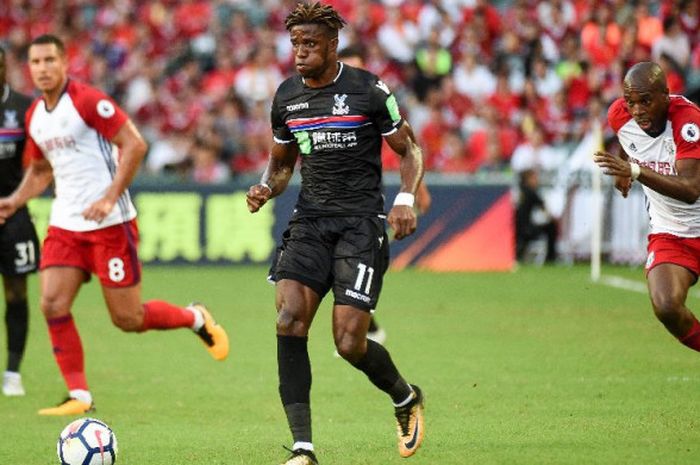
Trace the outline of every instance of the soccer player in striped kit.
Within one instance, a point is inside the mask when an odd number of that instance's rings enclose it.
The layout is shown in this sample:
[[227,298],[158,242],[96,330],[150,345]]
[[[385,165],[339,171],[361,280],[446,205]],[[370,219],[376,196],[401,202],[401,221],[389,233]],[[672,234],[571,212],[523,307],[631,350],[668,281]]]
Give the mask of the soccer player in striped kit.
[[646,196],[651,228],[646,266],[648,288],[653,309],[658,319],[681,343],[694,350],[700,351],[700,323],[686,305],[688,290],[697,281],[700,269],[700,108],[682,96],[669,94],[665,74],[658,64],[651,62],[640,62],[629,68],[623,82],[623,97],[616,100],[608,110],[608,121],[617,136],[624,152],[621,157],[600,151],[595,153],[594,160],[607,175],[615,176],[615,187],[626,197],[633,181],[641,183]]
[[127,189],[145,156],[147,146],[137,129],[121,108],[101,91],[67,77],[68,64],[64,44],[54,35],[43,35],[33,40],[28,50],[30,75],[42,95],[34,101],[26,116],[27,138],[26,155],[31,161],[20,185],[12,194],[0,200],[0,224],[31,198],[40,195],[54,180],[55,192],[47,236],[43,245],[40,267],[41,307],[47,322],[55,357],[69,392],[67,399],[57,406],[40,410],[40,415],[74,415],[88,413],[93,407],[93,399],[86,380],[82,344],[71,313],[71,306],[82,285],[95,273],[99,278],[104,298],[113,323],[123,331],[140,332],[155,329],[191,328],[201,339],[213,358],[221,361],[228,355],[228,338],[223,328],[215,322],[202,303],[182,307],[158,300],[141,303],[141,271],[137,253],[138,235],[136,212]]

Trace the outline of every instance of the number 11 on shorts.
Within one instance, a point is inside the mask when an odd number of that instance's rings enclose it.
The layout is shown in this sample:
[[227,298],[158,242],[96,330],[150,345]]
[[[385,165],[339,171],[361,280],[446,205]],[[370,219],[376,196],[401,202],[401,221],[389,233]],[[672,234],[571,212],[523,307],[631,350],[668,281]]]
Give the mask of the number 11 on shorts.
[[362,285],[365,280],[365,275],[367,275],[366,285],[364,292],[365,294],[369,294],[372,282],[374,270],[372,267],[368,267],[362,263],[357,264],[358,274],[355,282],[354,289],[357,291],[361,291]]

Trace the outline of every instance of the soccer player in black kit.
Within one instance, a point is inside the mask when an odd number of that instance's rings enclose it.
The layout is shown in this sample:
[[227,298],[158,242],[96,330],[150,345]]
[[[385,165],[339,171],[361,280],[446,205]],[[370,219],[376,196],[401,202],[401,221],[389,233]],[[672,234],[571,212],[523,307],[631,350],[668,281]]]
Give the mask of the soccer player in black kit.
[[[274,272],[276,280],[277,340],[279,390],[294,442],[285,465],[314,465],[318,463],[312,442],[310,405],[311,369],[307,346],[308,332],[320,302],[328,291],[333,291],[333,336],[338,353],[392,399],[397,423],[399,454],[404,457],[414,455],[424,436],[423,394],[417,386],[407,383],[399,373],[386,349],[379,344],[366,338],[371,311],[376,306],[389,260],[388,242],[384,224],[385,218],[394,230],[396,239],[401,239],[415,232],[417,219],[413,209],[414,196],[423,175],[422,153],[408,123],[402,119],[395,97],[380,79],[367,71],[345,65],[337,60],[338,32],[345,22],[331,6],[299,3],[286,19],[298,74],[281,83],[273,100],[271,118],[274,140],[268,164],[260,183],[251,187],[247,194],[248,209],[254,213],[269,199],[283,193],[300,156],[302,185],[294,214],[283,237]],[[382,194],[380,150],[383,136],[400,158],[401,188],[387,217]]]
[[[28,329],[27,274],[36,271],[39,259],[39,245],[35,230],[26,207],[19,210],[4,224],[0,225],[0,273],[3,277],[3,283],[6,306],[5,320],[7,335],[7,368],[3,375],[2,391],[5,396],[20,396],[25,394],[20,373],[20,366],[25,349]],[[11,194],[19,184],[23,175],[22,155],[25,143],[25,114],[32,101],[29,97],[11,90],[6,80],[6,66],[5,51],[0,47],[0,198]]]

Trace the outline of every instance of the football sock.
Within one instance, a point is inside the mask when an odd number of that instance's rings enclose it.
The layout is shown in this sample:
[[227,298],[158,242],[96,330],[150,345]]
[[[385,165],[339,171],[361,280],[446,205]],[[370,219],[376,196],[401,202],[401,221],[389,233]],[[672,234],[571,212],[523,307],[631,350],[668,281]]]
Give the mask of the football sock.
[[144,312],[143,326],[141,330],[144,331],[155,329],[192,328],[194,324],[195,320],[194,312],[188,309],[173,305],[167,302],[158,300],[152,300],[143,304]]
[[292,436],[295,443],[312,443],[310,400],[310,393],[312,378],[307,346],[308,338],[304,337],[285,336],[277,335],[279,388],[280,397],[285,411]]
[[92,404],[93,400],[90,392],[86,390],[80,389],[71,389],[69,392],[69,397],[80,401],[85,403]]
[[28,305],[26,300],[19,300],[21,301],[8,302],[6,308],[5,319],[7,335],[7,347],[8,351],[7,370],[14,372],[19,372],[20,365],[26,345],[28,326]]
[[84,361],[83,350],[79,334],[71,314],[61,317],[47,320],[48,328],[52,343],[54,356],[69,390],[79,389],[88,391],[84,368]]
[[367,350],[365,354],[358,362],[353,364],[354,367],[365,373],[371,382],[381,390],[389,394],[395,404],[401,403],[408,397],[412,395],[412,390],[409,384],[401,377],[388,352],[383,346],[371,340],[367,340]]
[[700,324],[697,319],[693,318],[693,323],[691,328],[687,334],[679,339],[681,343],[694,350],[700,351]]
[[368,332],[376,332],[379,328],[379,327],[374,317],[371,317],[368,329]]

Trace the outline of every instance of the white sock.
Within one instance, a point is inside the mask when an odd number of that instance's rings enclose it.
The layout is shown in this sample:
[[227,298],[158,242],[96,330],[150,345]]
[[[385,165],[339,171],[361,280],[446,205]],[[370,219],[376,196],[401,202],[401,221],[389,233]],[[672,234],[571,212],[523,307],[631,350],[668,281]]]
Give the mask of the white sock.
[[394,404],[394,407],[402,407],[408,404],[409,403],[413,400],[415,396],[415,392],[412,390],[410,395],[403,401],[397,404]]
[[194,316],[194,322],[192,326],[191,327],[194,331],[198,331],[200,329],[204,326],[204,317],[202,313],[198,310],[196,308],[190,307],[186,307],[186,309],[192,312]]
[[88,404],[92,404],[92,397],[90,391],[79,389],[69,390],[69,396],[72,398]]
[[19,372],[7,371],[5,371],[3,377],[7,379],[21,379],[21,376]]
[[292,450],[302,449],[305,450],[314,452],[314,447],[312,443],[310,442],[295,442],[292,447]]

